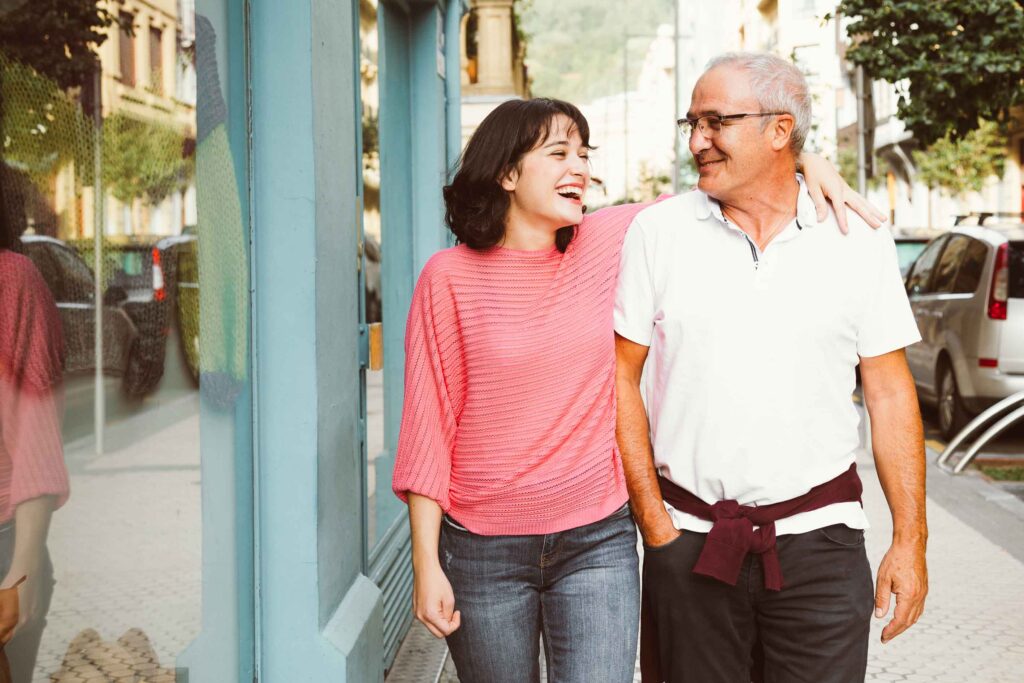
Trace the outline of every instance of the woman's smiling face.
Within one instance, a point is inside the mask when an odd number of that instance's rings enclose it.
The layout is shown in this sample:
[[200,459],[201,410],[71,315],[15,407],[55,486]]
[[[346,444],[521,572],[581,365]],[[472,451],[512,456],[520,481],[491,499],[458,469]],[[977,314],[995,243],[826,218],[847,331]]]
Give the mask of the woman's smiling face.
[[552,121],[546,138],[522,157],[518,166],[500,184],[511,196],[509,219],[525,220],[534,225],[548,225],[552,232],[562,227],[580,224],[584,213],[583,198],[590,181],[589,149],[583,142],[575,125],[569,117],[559,114]]

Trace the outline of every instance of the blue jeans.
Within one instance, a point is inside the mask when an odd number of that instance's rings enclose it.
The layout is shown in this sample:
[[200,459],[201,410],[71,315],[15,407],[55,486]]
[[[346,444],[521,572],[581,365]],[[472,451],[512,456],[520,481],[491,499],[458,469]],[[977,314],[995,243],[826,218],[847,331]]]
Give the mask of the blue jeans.
[[637,645],[639,610],[639,579],[636,530],[628,505],[606,518],[585,526],[551,534],[515,536],[485,536],[473,534],[447,520],[441,525],[440,560],[453,589],[456,609],[461,610],[461,627],[446,639],[461,683],[526,683],[539,680],[539,643],[543,637],[549,680],[553,683],[631,683],[633,677]]

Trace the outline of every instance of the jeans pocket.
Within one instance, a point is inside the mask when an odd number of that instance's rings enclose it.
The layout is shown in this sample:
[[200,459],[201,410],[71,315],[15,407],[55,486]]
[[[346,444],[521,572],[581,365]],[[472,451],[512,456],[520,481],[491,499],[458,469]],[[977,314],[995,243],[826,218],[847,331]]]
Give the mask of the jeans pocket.
[[837,524],[825,527],[817,530],[819,534],[832,544],[843,547],[858,547],[864,545],[864,532],[860,529],[854,529],[842,524]]

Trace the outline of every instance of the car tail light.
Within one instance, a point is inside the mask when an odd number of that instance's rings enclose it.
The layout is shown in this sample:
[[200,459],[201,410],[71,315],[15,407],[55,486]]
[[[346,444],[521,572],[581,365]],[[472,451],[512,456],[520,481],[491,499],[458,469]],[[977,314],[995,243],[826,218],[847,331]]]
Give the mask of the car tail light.
[[166,296],[164,285],[164,277],[162,269],[160,251],[155,246],[152,250],[152,285],[154,292],[154,298],[158,301],[163,301]]
[[979,358],[979,367],[988,368],[994,368],[998,367],[998,359],[992,358]]
[[989,319],[1002,320],[1007,319],[1007,303],[1009,279],[1008,257],[1009,243],[1004,243],[998,247],[995,262],[989,296],[988,315]]

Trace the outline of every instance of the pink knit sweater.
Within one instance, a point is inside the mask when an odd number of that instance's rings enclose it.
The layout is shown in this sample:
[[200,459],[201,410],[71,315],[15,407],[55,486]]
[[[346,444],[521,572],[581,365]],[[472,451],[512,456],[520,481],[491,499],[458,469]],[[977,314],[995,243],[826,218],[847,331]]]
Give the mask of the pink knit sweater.
[[410,491],[436,500],[449,515],[471,531],[482,535],[516,535],[552,533],[596,522],[625,504],[627,494],[615,439],[613,302],[621,247],[626,229],[642,204],[608,208],[587,217],[564,255],[555,250],[524,252],[497,247],[479,252],[462,245],[436,253],[424,267],[416,287],[406,329],[406,365],[404,406],[392,488],[404,501]]
[[28,258],[7,250],[0,250],[0,524],[12,518],[18,504],[45,494],[55,496],[57,508],[67,500],[69,491],[68,477],[64,462],[60,428],[63,339],[58,310],[44,280]]

